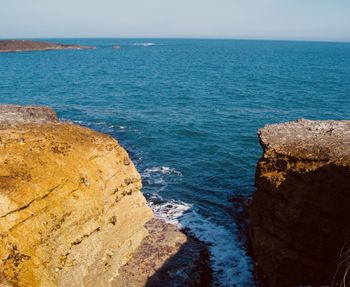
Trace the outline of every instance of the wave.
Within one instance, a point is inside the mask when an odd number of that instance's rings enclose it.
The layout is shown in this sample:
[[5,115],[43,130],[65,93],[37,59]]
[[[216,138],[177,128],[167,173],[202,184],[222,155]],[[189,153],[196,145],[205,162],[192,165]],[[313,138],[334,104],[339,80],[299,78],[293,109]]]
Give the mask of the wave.
[[170,180],[169,179],[170,177],[177,176],[182,176],[182,173],[173,168],[168,167],[164,166],[158,166],[160,167],[156,167],[146,168],[142,173],[142,177],[144,181],[145,182],[150,185],[166,185],[167,183],[166,179]]
[[162,166],[158,167],[146,168],[143,173],[144,176],[151,176],[151,175],[156,173],[165,174],[173,174],[177,175],[182,176],[182,174],[181,172],[176,170],[176,169],[164,166]]
[[164,201],[158,194],[152,194],[149,199],[149,204],[155,214],[155,216],[164,220],[169,223],[177,225],[180,228],[188,230],[189,233],[208,245],[211,255],[211,263],[213,271],[214,279],[213,285],[229,287],[234,286],[253,286],[252,263],[245,253],[241,243],[236,239],[235,235],[237,232],[236,227],[233,223],[228,227],[221,226],[215,223],[199,214],[195,207],[191,204],[175,200]]
[[116,125],[110,125],[109,128],[113,128],[121,130],[125,130],[126,128],[126,126]]
[[83,125],[91,128],[98,127],[102,132],[105,131],[105,132],[111,130],[119,130],[123,131],[127,128],[126,126],[118,125],[111,125],[106,122],[92,122],[77,120],[72,120],[60,119],[64,121],[69,121],[79,125]]
[[146,47],[149,46],[153,46],[158,45],[156,43],[148,42],[146,43],[134,43],[130,45],[135,46],[142,46]]

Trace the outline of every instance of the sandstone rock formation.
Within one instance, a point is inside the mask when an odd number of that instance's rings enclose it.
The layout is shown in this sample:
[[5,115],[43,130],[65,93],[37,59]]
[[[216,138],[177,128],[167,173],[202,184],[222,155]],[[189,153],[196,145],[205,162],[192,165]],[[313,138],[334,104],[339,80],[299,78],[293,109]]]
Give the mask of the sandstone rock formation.
[[[0,106],[0,268],[0,286],[144,286],[151,277],[182,248],[191,240],[182,233],[155,219],[140,190],[142,185],[140,176],[125,150],[111,137],[71,123],[59,121],[51,108],[7,106]],[[124,274],[138,275],[126,279]],[[196,271],[193,265],[190,269],[197,274],[203,274]],[[128,261],[133,269],[126,268]],[[157,252],[164,251],[156,256],[152,251]],[[140,263],[136,268],[132,262]],[[196,259],[202,255],[198,251]],[[200,246],[196,243],[191,246]]]
[[113,286],[137,287],[141,287],[145,286],[150,287],[189,287],[193,286],[202,287],[208,286],[211,281],[211,270],[209,266],[209,256],[208,251],[205,245],[199,241],[178,231],[178,229],[172,225],[168,224],[161,220],[155,219],[151,219],[145,226],[149,233],[140,246],[135,252],[133,258],[126,263],[119,271],[119,275],[113,281]]
[[25,40],[0,40],[0,53],[3,52],[18,52],[23,51],[46,50],[72,50],[91,49],[95,49],[95,47],[89,46],[71,45],[52,43],[35,41]]
[[[258,163],[256,174],[256,184],[257,190],[253,197],[249,210],[249,215],[251,222],[250,236],[252,253],[257,264],[259,279],[263,281],[266,286],[330,285],[336,272],[343,247],[350,242],[350,127],[350,121],[318,121],[301,120],[294,122],[267,126],[259,131],[260,141],[265,153]],[[345,266],[341,266],[338,272]]]

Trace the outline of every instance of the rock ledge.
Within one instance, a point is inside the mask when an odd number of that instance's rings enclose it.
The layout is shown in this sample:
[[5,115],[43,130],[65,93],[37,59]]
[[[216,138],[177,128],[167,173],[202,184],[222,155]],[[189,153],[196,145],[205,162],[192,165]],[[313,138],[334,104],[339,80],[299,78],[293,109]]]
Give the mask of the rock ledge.
[[250,234],[251,249],[256,262],[259,278],[266,286],[325,285],[330,285],[336,272],[342,248],[350,242],[349,234],[350,230],[350,121],[321,121],[300,120],[293,122],[266,126],[259,131],[259,137],[264,153],[257,166],[255,183],[257,190],[253,197],[249,210],[249,216],[251,221]]
[[175,228],[155,218],[141,191],[142,184],[140,176],[125,150],[110,136],[67,122],[59,122],[53,110],[47,107],[25,107],[10,105],[0,106],[0,286],[113,286],[117,287],[158,286],[208,286],[210,278],[209,262],[204,244],[186,235]]

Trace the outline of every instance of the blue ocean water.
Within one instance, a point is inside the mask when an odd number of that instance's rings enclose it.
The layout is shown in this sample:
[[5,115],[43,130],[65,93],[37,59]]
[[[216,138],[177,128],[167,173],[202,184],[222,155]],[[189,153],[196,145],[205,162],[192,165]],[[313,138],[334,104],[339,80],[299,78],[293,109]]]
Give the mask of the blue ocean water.
[[[143,177],[143,190],[156,214],[169,221],[183,226],[210,246],[212,264],[214,271],[214,286],[246,286],[253,285],[250,259],[246,254],[237,218],[242,211],[228,199],[232,197],[247,198],[254,192],[254,175],[256,163],[261,154],[256,131],[266,124],[294,120],[299,118],[318,119],[350,119],[350,44],[342,43],[218,40],[114,39],[54,39],[58,42],[97,46],[97,50],[53,51],[42,51],[0,54],[0,102],[31,105],[47,105],[53,107],[61,118],[79,123],[112,135],[128,150]],[[114,44],[119,44],[121,49],[111,49]]]

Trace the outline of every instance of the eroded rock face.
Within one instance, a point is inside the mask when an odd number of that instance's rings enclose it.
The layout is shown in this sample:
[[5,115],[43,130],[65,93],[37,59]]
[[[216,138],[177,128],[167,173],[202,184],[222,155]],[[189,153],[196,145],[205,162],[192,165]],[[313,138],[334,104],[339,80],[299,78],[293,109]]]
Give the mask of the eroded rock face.
[[266,286],[323,285],[330,285],[336,272],[342,247],[349,242],[350,220],[350,121],[316,121],[300,120],[295,122],[266,126],[258,132],[264,153],[258,164],[256,174],[256,184],[257,190],[249,207],[251,247],[254,258],[257,263],[259,278]]
[[142,185],[140,176],[125,150],[111,137],[71,123],[60,122],[52,109],[45,107],[25,107],[10,105],[0,105],[0,286],[113,286],[118,287],[135,286],[207,286],[210,282],[209,260],[206,246],[194,238],[188,237],[175,227],[155,218],[140,190]]
[[[10,126],[4,120],[0,125],[0,259],[1,281],[21,286],[108,286],[113,278],[117,276],[119,268],[128,261],[131,255],[148,233],[144,225],[153,215],[140,191],[141,187],[141,178],[124,149],[112,137],[69,123],[59,123],[50,110],[41,109],[39,123],[18,123]],[[22,114],[23,109],[18,115],[19,120]]]

